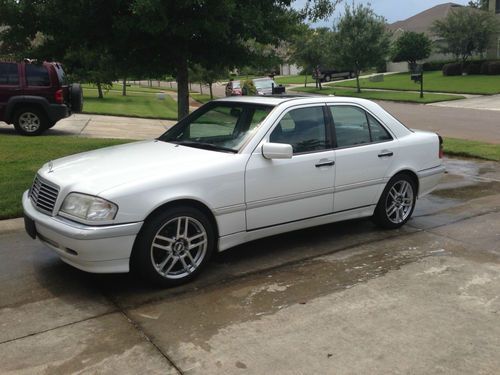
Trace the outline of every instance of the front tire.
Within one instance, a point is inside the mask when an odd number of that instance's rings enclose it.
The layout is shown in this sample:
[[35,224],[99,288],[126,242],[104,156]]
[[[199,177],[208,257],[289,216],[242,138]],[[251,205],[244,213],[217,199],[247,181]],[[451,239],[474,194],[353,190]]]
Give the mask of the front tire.
[[412,177],[407,174],[401,173],[391,178],[384,190],[380,198],[374,213],[373,219],[376,224],[387,229],[395,229],[404,225],[410,218],[413,212],[415,206],[417,195],[416,183]]
[[37,108],[25,107],[27,108],[22,108],[17,111],[14,116],[14,126],[17,132],[22,135],[30,136],[34,136],[39,135],[45,131],[48,127],[48,121],[46,115],[42,111]]
[[153,283],[162,287],[168,287],[186,283],[193,279],[202,271],[212,254],[215,246],[215,232],[211,222],[204,213],[197,209],[187,206],[169,208],[156,214],[145,222],[144,226],[137,238],[131,260],[131,268],[138,271],[143,277]]

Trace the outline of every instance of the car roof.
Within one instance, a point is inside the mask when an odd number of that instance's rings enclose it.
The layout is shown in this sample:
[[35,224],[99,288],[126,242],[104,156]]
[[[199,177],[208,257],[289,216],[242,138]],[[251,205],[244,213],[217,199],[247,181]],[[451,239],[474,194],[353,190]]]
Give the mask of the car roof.
[[328,95],[299,95],[301,94],[294,95],[284,94],[286,95],[265,96],[267,95],[255,96],[234,96],[218,99],[215,101],[222,102],[247,103],[251,104],[268,105],[277,106],[284,103],[292,105],[323,103],[351,103],[358,104],[362,106],[366,106],[374,103],[368,100],[359,98]]

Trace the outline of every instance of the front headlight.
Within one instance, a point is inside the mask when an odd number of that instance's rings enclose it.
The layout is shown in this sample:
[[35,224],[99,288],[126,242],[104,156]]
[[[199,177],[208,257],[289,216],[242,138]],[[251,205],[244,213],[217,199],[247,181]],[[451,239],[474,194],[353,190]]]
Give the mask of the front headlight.
[[77,193],[69,193],[66,197],[59,212],[87,221],[105,221],[112,220],[115,218],[118,208],[115,204],[104,199],[98,197]]

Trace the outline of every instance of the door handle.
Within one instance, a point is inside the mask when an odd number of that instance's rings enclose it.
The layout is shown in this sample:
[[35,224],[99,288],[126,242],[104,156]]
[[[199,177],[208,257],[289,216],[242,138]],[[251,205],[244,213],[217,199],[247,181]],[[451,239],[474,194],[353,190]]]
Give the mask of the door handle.
[[389,151],[385,151],[385,150],[383,151],[379,154],[378,155],[379,158],[386,157],[391,157],[393,156],[393,152]]
[[320,160],[316,165],[315,163],[315,167],[318,168],[326,166],[332,166],[336,163],[334,161],[328,160]]

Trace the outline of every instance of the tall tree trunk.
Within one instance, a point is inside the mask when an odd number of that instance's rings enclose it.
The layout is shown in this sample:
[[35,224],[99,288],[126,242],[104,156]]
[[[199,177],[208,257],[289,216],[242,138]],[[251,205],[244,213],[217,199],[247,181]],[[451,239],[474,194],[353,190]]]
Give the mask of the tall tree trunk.
[[95,84],[97,85],[98,93],[98,97],[99,99],[103,99],[103,95],[102,86],[100,81],[99,81]]
[[307,71],[304,75],[305,79],[304,83],[304,87],[307,87],[307,83],[308,77]]
[[203,94],[202,83],[201,82],[199,83],[200,89],[200,94]]
[[192,82],[189,82],[189,90],[192,91],[193,91],[192,88]]
[[210,81],[209,85],[210,97],[211,100],[213,100],[213,96],[212,83]]
[[187,58],[180,58],[177,63],[177,67],[178,105],[178,120],[180,120],[189,114],[189,86],[188,67]]
[[357,92],[360,93],[361,93],[360,83],[359,78],[359,70],[356,70],[356,76],[357,88]]
[[123,85],[122,90],[122,96],[126,96],[126,89],[127,79],[125,78],[123,78],[122,85]]

